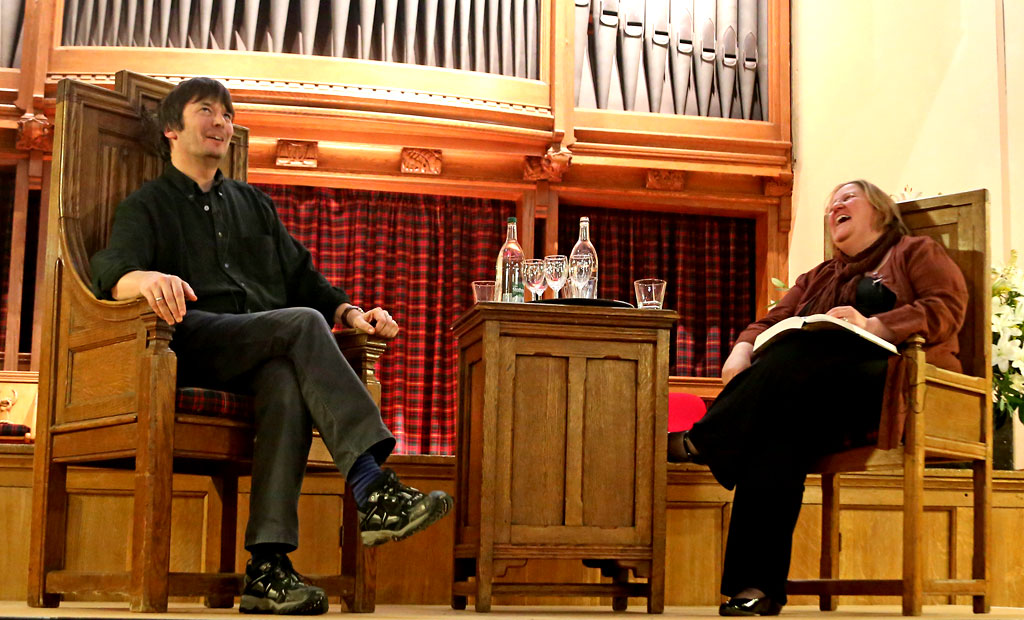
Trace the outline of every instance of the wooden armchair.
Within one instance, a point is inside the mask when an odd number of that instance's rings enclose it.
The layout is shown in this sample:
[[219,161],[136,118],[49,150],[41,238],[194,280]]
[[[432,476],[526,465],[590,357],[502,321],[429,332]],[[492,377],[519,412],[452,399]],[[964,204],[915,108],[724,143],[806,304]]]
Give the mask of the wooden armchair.
[[[926,363],[921,338],[913,339],[901,353],[911,361],[911,407],[906,422],[903,445],[894,450],[880,450],[873,447],[854,449],[830,456],[819,462],[814,471],[822,475],[822,550],[819,580],[790,580],[788,593],[818,595],[822,611],[836,610],[838,594],[901,595],[904,615],[921,615],[923,594],[972,595],[975,613],[988,613],[992,471],[992,410],[991,389],[990,276],[985,189],[971,192],[911,201],[900,204],[902,213],[913,234],[931,236],[943,244],[964,274],[969,290],[967,317],[959,336],[962,373],[949,372]],[[901,579],[839,579],[839,473],[903,468],[903,566]],[[922,535],[924,510],[924,475],[926,463],[948,463],[969,462],[973,469],[974,509],[972,579],[925,580]]]
[[[46,279],[39,291],[47,297],[34,468],[33,510],[28,603],[32,606],[56,607],[66,594],[87,593],[129,598],[132,611],[166,611],[168,596],[205,596],[209,607],[231,607],[241,590],[242,576],[235,573],[236,521],[239,476],[247,473],[252,456],[251,398],[206,390],[176,390],[176,359],[169,347],[173,329],[155,316],[144,300],[115,302],[97,301],[89,289],[89,256],[107,243],[115,206],[123,197],[162,171],[161,161],[145,147],[141,109],[154,107],[172,84],[121,71],[113,91],[69,80],[61,81],[58,88],[57,136],[54,151],[52,197],[47,228]],[[68,571],[64,569],[67,516],[67,471],[69,466],[135,470],[129,570],[121,573]],[[169,573],[172,481],[174,473],[210,475],[215,491],[208,497],[202,573]],[[340,575],[311,579],[356,612],[374,610],[374,554],[360,542],[357,511],[349,493],[345,495]],[[339,334],[339,345],[379,402],[380,390],[373,368],[385,345],[354,333]],[[237,126],[223,171],[232,178],[246,178],[248,132]],[[317,437],[310,452],[310,469],[335,470],[324,445]]]

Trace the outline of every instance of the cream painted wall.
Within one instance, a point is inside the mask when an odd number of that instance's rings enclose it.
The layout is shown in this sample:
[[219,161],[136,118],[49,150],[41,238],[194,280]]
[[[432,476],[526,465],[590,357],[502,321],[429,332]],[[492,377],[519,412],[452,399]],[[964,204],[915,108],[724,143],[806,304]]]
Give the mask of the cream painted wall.
[[1007,182],[1009,199],[1007,207],[1010,211],[1006,255],[1011,247],[1024,254],[1024,39],[1019,34],[1024,31],[1024,0],[1003,0],[1006,61],[1006,83],[1008,154],[1008,169]]
[[[790,280],[821,261],[823,244],[822,211],[827,192],[838,182],[863,177],[898,195],[906,186],[923,196],[982,188],[989,189],[993,258],[1000,263],[1010,244],[1024,250],[1024,213],[1010,217],[1005,200],[1024,194],[1024,43],[1012,34],[1007,44],[1007,100],[1002,109],[997,38],[1001,14],[1005,14],[1006,32],[1019,33],[1024,26],[1024,0],[792,0],[793,133],[795,162],[794,215],[790,254]],[[1008,148],[1001,149],[1000,135],[1008,129]]]

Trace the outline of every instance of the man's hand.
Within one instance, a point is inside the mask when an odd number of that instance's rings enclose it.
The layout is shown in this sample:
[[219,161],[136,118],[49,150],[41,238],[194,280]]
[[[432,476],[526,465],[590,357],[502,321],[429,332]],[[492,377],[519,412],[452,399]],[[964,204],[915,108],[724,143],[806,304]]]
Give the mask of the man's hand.
[[350,306],[346,304],[342,304],[335,313],[336,321],[344,327],[350,327],[368,334],[372,334],[389,339],[394,338],[399,332],[399,326],[389,313],[381,307],[376,307],[366,312],[352,311],[345,316],[345,325],[340,319],[345,310]]
[[119,300],[133,299],[143,295],[158,317],[172,325],[181,321],[186,314],[186,301],[196,301],[197,297],[189,284],[177,276],[154,271],[135,271],[124,274],[112,290],[112,296]]
[[723,386],[727,384],[738,374],[750,366],[751,364],[753,345],[745,342],[741,342],[736,344],[723,366],[722,373]]

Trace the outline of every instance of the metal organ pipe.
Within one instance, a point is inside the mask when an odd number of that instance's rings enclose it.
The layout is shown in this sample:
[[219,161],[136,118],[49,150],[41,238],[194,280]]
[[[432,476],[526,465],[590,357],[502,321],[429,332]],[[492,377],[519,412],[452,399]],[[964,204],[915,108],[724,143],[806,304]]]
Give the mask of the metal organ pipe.
[[740,63],[739,64],[739,87],[742,119],[751,119],[755,86],[757,77],[758,55],[757,0],[740,0],[738,22]]
[[647,0],[646,17],[644,29],[645,74],[647,81],[647,88],[650,111],[654,113],[660,112],[662,103],[668,52],[671,41],[669,22],[669,0]]
[[709,111],[715,71],[716,49],[716,28],[715,24],[716,12],[716,0],[694,0],[694,8],[695,60],[694,77],[697,96],[698,112],[701,116],[707,116]]
[[735,90],[735,84],[738,54],[737,35],[737,0],[718,0],[717,13],[717,67],[719,102],[722,118],[730,118]]

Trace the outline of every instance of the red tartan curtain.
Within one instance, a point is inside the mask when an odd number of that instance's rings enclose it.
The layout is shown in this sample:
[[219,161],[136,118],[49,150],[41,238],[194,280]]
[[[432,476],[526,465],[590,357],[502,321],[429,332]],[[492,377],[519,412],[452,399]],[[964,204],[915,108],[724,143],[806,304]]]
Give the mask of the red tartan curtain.
[[682,376],[717,376],[735,338],[754,318],[755,233],[753,220],[628,210],[619,210],[561,205],[559,212],[559,251],[568,255],[578,238],[580,216],[589,216],[591,240],[597,251],[599,263],[599,297],[635,301],[632,282],[636,279],[656,277],[667,280],[665,307],[675,310],[681,315],[674,331],[674,349],[670,374]]
[[15,188],[16,179],[14,172],[0,172],[0,229],[2,236],[0,240],[0,285],[0,351],[4,350],[7,321],[7,302],[9,278],[9,269],[12,245],[12,232]]
[[275,185],[256,185],[274,199],[281,218],[288,230],[311,251],[316,265],[329,281],[344,288],[355,302],[367,309],[378,305],[390,311],[403,329],[379,364],[383,418],[398,440],[397,452],[415,454],[451,454],[454,450],[457,386],[457,348],[450,325],[472,302],[471,281],[494,278],[495,258],[505,236],[505,218],[515,214],[514,202],[467,198]]

